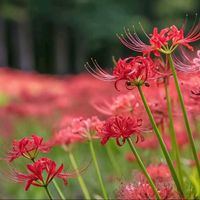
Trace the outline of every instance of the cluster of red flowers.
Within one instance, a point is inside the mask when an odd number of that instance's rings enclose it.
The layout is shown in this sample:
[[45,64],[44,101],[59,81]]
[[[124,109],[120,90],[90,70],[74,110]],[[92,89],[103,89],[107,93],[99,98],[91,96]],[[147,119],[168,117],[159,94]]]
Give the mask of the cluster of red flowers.
[[10,162],[20,157],[24,157],[32,161],[32,164],[28,164],[26,165],[28,172],[28,174],[24,174],[15,170],[13,170],[12,175],[12,179],[18,182],[26,182],[25,190],[28,190],[31,185],[42,187],[47,187],[52,180],[56,177],[62,179],[64,182],[64,184],[67,184],[67,179],[68,177],[72,177],[72,174],[62,172],[64,167],[62,163],[58,170],[55,161],[49,159],[49,158],[45,157],[39,158],[41,159],[36,160],[36,156],[37,157],[39,152],[47,153],[50,149],[43,141],[43,138],[36,135],[32,135],[30,138],[26,137],[18,141],[14,141],[13,144],[12,148],[8,153],[6,160]]
[[[159,196],[160,194],[161,199],[165,200],[172,199],[181,199],[181,198],[174,188],[173,185],[172,180],[169,169],[168,169],[166,165],[162,164],[161,164],[157,166],[150,165],[147,169],[147,170],[155,184],[158,190]],[[154,193],[152,189],[146,179],[140,174],[141,173],[137,174],[137,181],[134,185],[134,183],[127,183],[122,185],[122,186],[117,193],[117,199],[124,200],[132,199],[143,200],[147,199],[151,200],[155,200],[156,198]]]

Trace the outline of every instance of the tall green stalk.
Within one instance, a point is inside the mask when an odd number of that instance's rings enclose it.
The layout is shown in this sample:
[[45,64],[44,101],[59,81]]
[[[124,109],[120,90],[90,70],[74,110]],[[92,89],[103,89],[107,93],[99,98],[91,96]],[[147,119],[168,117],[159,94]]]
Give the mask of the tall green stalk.
[[56,181],[53,179],[52,181],[54,185],[54,186],[56,189],[59,195],[62,200],[65,200],[65,198],[58,185]]
[[193,156],[195,161],[199,176],[200,178],[200,164],[198,158],[197,152],[196,150],[194,141],[192,133],[189,122],[187,114],[184,103],[182,95],[179,84],[178,79],[176,72],[175,66],[174,66],[171,54],[169,56],[169,61],[170,65],[173,75],[175,82],[175,84],[176,88],[180,103],[184,119],[185,124],[187,131],[190,143],[192,150]]
[[77,164],[75,159],[71,151],[68,151],[69,157],[73,167],[76,172],[79,183],[85,198],[86,199],[91,199],[90,195],[89,194],[88,190],[84,181],[78,170]]
[[130,147],[137,161],[137,162],[139,165],[143,173],[147,179],[149,183],[153,190],[156,197],[156,199],[160,200],[161,199],[157,189],[153,181],[147,171],[146,168],[143,163],[137,151],[130,138],[127,139],[127,140]]
[[121,171],[119,166],[117,162],[116,161],[115,156],[114,158],[113,152],[110,146],[110,144],[108,144],[107,146],[106,144],[106,149],[108,154],[109,160],[110,158],[111,163],[113,166],[113,167],[115,170],[118,176],[121,176]]
[[173,155],[175,155],[176,162],[177,166],[177,170],[181,186],[183,187],[181,188],[185,188],[183,186],[183,178],[180,159],[180,154],[176,138],[175,130],[174,127],[173,118],[171,106],[171,100],[169,95],[168,86],[168,82],[167,78],[164,78],[165,92],[167,101],[167,105],[169,121],[169,129],[172,145],[172,151]]
[[103,195],[104,199],[108,199],[108,196],[104,185],[103,182],[99,167],[97,160],[96,155],[93,144],[92,139],[90,139],[89,142],[90,149],[92,157],[95,167],[98,178],[100,185]]
[[53,199],[49,191],[47,186],[44,186],[44,188],[50,200],[54,200]]
[[148,115],[154,131],[159,141],[161,148],[166,160],[172,176],[176,185],[177,189],[182,196],[183,194],[183,192],[178,178],[176,173],[170,156],[167,150],[166,145],[165,145],[159,130],[156,124],[150,109],[148,105],[145,97],[141,88],[141,86],[139,86],[137,87],[139,92],[144,105]]

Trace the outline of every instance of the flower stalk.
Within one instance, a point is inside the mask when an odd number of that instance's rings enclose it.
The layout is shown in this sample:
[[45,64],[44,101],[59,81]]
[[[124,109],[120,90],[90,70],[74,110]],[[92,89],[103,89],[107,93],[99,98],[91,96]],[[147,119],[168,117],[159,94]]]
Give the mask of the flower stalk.
[[148,181],[153,190],[156,197],[156,199],[160,200],[161,199],[157,189],[146,169],[137,151],[132,142],[130,138],[127,139],[127,140],[130,147],[139,165],[141,169]]
[[198,172],[200,178],[200,164],[198,158],[197,152],[196,150],[194,141],[192,133],[189,122],[187,114],[184,103],[182,95],[179,84],[178,79],[176,72],[175,66],[174,66],[172,58],[172,56],[170,53],[169,57],[169,61],[170,65],[173,75],[175,82],[175,84],[176,88],[180,103],[184,119],[190,143],[192,150],[193,155]]
[[160,132],[156,124],[150,109],[148,105],[145,97],[140,85],[137,86],[137,87],[143,103],[147,112],[149,118],[152,125],[152,127],[154,131],[155,132],[160,144],[161,148],[166,160],[172,176],[177,188],[177,189],[182,196],[183,196],[183,192],[181,186],[181,185],[178,178],[172,162],[172,160],[170,156],[168,151],[167,150],[166,145],[165,145]]
[[121,171],[118,164],[115,159],[115,158],[113,154],[112,148],[111,147],[109,143],[107,146],[106,144],[106,151],[107,149],[108,156],[113,166],[113,167],[118,175],[119,176],[121,176]]
[[75,159],[74,156],[71,151],[68,151],[69,157],[73,167],[76,172],[79,183],[85,198],[86,199],[91,199],[91,198],[85,183],[83,179],[78,170],[77,164]]
[[90,138],[89,143],[90,149],[92,157],[95,167],[98,178],[100,185],[103,195],[104,199],[108,199],[108,196],[104,185],[103,182],[99,167],[97,160],[96,155],[93,144],[92,140]]
[[58,185],[56,181],[55,180],[54,178],[52,181],[59,195],[62,200],[65,200],[65,198]]
[[49,190],[47,186],[44,186],[44,188],[50,200],[53,200],[52,195],[51,195]]
[[182,188],[184,188],[183,185],[183,176],[181,166],[180,155],[179,148],[177,143],[175,130],[173,120],[173,118],[171,106],[171,100],[169,95],[168,86],[168,80],[166,76],[164,79],[164,81],[165,91],[167,103],[168,114],[169,120],[169,129],[172,145],[172,152],[173,156],[175,156],[177,167],[177,171]]

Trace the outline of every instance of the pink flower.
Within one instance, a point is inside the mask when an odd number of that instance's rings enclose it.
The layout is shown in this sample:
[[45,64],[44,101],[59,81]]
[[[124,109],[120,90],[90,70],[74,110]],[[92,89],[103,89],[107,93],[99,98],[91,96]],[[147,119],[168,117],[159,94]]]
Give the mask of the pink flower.
[[67,123],[65,126],[60,128],[60,130],[55,132],[52,138],[49,142],[49,143],[51,146],[56,145],[68,145],[76,143],[85,141],[87,139],[92,139],[96,138],[96,127],[100,125],[101,125],[102,122],[95,116],[93,116],[93,117],[85,119],[83,117],[79,117],[75,118],[70,122],[72,123]]
[[[101,139],[101,142],[103,145],[107,143],[107,141],[111,138],[116,138],[116,141],[119,146],[123,145],[125,143],[126,139],[133,135],[135,135],[137,139],[136,142],[140,141],[139,140],[139,139],[143,140],[143,138],[141,134],[141,128],[142,121],[141,119],[137,119],[133,117],[129,116],[124,116],[118,115],[120,116],[113,116],[111,117],[100,126],[97,129],[98,134]],[[120,139],[122,139],[122,143],[121,144]]]
[[43,138],[36,135],[32,135],[31,138],[24,137],[24,138],[18,141],[14,141],[13,144],[12,149],[8,152],[7,159],[10,163],[11,162],[17,158],[21,156],[22,156],[31,160],[34,160],[37,156],[39,152],[41,152],[45,153],[49,151],[50,150],[48,146],[43,143]]
[[[153,181],[154,182],[159,194],[161,198],[166,200],[171,199],[182,199],[178,193],[178,192],[174,190],[173,185],[173,183],[170,172],[166,165],[165,164],[161,164],[157,166],[151,165],[147,167],[147,170]],[[143,174],[140,173],[135,175],[136,179],[137,182],[135,184],[131,183],[124,184],[119,190],[117,194],[117,199],[119,199],[123,200],[127,199],[148,200],[153,200],[157,199],[151,187],[146,179]]]
[[182,48],[180,48],[179,51],[179,55],[174,55],[173,58],[174,63],[176,68],[177,69],[183,72],[195,72],[200,71],[200,50],[198,50],[192,54],[184,49]]
[[136,112],[140,112],[141,114],[141,105],[136,95],[131,93],[127,93],[127,94],[120,95],[116,97],[115,97],[110,101],[97,102],[100,100],[93,101],[93,105],[96,110],[106,115],[113,115],[126,114],[134,112],[134,116]]
[[[128,48],[134,51],[143,53],[144,55],[148,54],[149,55],[153,50],[151,46],[146,44],[143,42],[142,41],[138,36],[136,32],[134,30],[134,32],[132,35],[129,29],[124,29],[126,37],[123,34],[119,35],[121,36],[117,35],[119,39],[122,43],[123,44]],[[144,34],[149,38],[146,33]]]
[[[64,182],[64,184],[67,184],[67,178],[72,176],[72,174],[66,173],[62,173],[63,169],[63,164],[57,169],[56,170],[57,167],[55,162],[45,157],[38,160],[35,163],[27,165],[28,174],[24,174],[15,171],[15,177],[14,177],[17,182],[26,182],[25,190],[28,190],[31,185],[42,187],[44,186],[47,187],[50,182],[56,177],[62,179]],[[46,172],[47,176],[44,176],[44,172]]]
[[[136,185],[131,183],[125,184],[120,188],[117,194],[117,199],[122,200],[156,200],[156,198],[152,189],[150,185],[147,183],[138,182],[138,184]],[[158,192],[162,200],[171,200],[173,199],[180,200],[182,199],[175,190],[172,189],[174,188],[167,186],[169,185],[164,185],[161,189],[160,187]]]

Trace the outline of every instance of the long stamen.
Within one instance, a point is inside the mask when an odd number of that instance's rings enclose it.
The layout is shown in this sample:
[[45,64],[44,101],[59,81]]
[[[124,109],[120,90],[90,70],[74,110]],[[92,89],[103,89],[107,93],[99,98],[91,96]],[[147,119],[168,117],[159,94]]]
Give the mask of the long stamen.
[[94,67],[94,68],[90,66],[91,65],[87,62],[85,65],[86,70],[92,75],[96,78],[100,80],[107,81],[114,81],[116,80],[115,76],[111,75],[102,69],[97,62],[97,61],[91,58],[92,63]]

